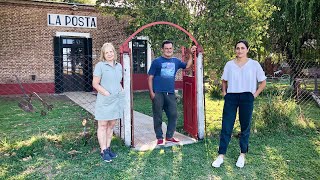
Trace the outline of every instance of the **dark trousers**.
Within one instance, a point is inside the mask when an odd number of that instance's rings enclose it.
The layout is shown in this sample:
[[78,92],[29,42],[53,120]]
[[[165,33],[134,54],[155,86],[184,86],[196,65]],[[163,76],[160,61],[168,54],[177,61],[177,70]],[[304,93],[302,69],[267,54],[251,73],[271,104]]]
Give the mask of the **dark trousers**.
[[172,138],[174,133],[176,129],[177,113],[177,109],[176,98],[174,93],[170,94],[171,93],[154,93],[156,94],[153,100],[152,101],[153,119],[154,123],[154,129],[156,134],[156,138],[159,139],[163,139],[162,122],[162,116],[163,110],[164,110],[168,119],[168,123],[167,127],[166,138]]
[[251,92],[245,92],[243,93],[229,93],[223,98],[225,99],[223,112],[222,123],[222,128],[220,136],[219,154],[226,154],[227,148],[230,141],[236,117],[237,109],[239,109],[239,118],[241,129],[240,139],[239,142],[241,150],[241,153],[247,153],[248,149],[250,130],[252,116],[254,96]]

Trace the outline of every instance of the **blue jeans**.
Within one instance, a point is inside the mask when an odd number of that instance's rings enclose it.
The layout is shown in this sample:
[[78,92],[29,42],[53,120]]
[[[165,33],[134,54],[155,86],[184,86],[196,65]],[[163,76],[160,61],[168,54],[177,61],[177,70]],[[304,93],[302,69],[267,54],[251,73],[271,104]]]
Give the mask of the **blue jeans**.
[[239,109],[239,118],[241,129],[240,139],[239,142],[241,150],[241,153],[248,153],[248,148],[251,124],[253,108],[254,97],[251,92],[245,92],[243,93],[227,93],[224,98],[225,99],[223,112],[222,123],[222,128],[220,136],[219,154],[226,154],[227,148],[230,141],[236,117],[237,109]]
[[166,138],[172,138],[174,133],[176,129],[177,115],[177,109],[176,98],[174,93],[170,93],[156,92],[155,95],[154,99],[152,101],[153,118],[154,124],[154,130],[156,134],[156,138],[159,139],[163,139],[162,122],[162,116],[163,110],[164,110],[168,119],[168,123],[167,127]]

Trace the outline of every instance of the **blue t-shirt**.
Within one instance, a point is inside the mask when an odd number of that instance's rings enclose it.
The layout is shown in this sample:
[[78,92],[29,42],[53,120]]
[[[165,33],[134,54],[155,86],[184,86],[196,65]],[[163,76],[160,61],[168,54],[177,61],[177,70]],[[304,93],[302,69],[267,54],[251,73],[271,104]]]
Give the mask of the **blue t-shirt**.
[[153,81],[153,91],[156,92],[163,92],[174,93],[175,79],[176,73],[180,68],[185,69],[187,64],[176,58],[175,57],[168,59],[161,56],[152,61],[151,67],[150,68],[148,74],[154,76]]

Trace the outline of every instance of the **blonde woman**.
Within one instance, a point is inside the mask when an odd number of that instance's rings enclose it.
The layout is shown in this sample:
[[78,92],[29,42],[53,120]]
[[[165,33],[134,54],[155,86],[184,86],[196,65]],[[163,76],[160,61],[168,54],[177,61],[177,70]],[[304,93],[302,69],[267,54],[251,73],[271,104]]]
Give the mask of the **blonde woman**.
[[110,43],[105,43],[101,49],[100,61],[96,65],[93,74],[93,86],[98,92],[95,107],[95,118],[98,123],[97,135],[100,147],[100,154],[102,158],[105,162],[110,162],[117,157],[117,154],[111,151],[110,145],[112,140],[113,130],[117,120],[122,117],[123,113],[122,101],[124,97],[123,88],[121,84],[122,76],[122,66],[120,63],[116,62],[117,56],[114,46]]

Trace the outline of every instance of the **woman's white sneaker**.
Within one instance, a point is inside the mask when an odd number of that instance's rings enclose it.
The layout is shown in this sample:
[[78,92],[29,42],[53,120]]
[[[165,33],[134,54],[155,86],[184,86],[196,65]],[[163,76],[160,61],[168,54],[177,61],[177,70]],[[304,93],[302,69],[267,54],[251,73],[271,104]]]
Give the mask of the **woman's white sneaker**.
[[238,158],[237,163],[236,161],[236,166],[240,168],[243,168],[245,163],[245,157],[242,155],[241,154]]
[[220,167],[223,162],[223,158],[220,156],[219,155],[215,161],[213,161],[212,166],[216,168]]

